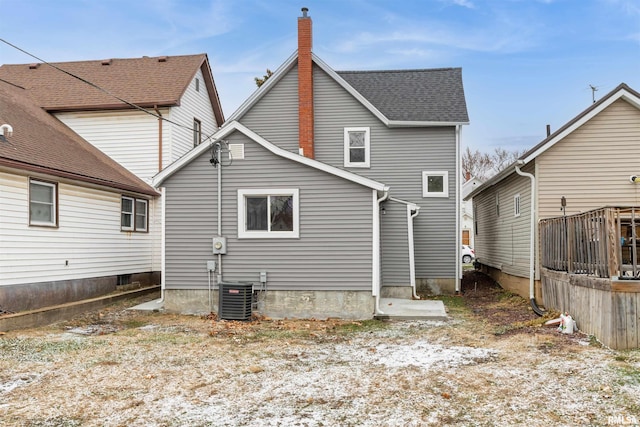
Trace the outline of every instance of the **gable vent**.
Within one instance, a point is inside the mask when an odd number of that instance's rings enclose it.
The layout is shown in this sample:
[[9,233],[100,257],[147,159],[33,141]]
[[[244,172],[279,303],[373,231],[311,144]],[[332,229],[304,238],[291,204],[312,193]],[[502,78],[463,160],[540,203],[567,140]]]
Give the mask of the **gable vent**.
[[112,61],[112,59],[101,60],[101,65],[105,66],[107,65],[111,65]]
[[166,62],[168,58],[167,56],[160,56],[162,57],[158,57],[158,62]]
[[33,63],[29,65],[29,69],[36,69],[38,68],[40,64],[38,63]]
[[244,159],[245,156],[244,151],[244,144],[241,144],[238,143],[234,144],[229,144],[229,154],[230,160],[239,160]]

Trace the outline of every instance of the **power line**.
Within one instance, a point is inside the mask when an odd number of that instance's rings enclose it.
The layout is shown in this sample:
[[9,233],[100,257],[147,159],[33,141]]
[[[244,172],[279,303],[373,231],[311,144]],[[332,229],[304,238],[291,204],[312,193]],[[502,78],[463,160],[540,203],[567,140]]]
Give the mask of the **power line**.
[[[158,119],[189,130],[193,132],[196,130],[189,126],[178,123],[164,117],[126,100],[116,95],[94,83],[86,79],[76,75],[42,59],[31,53],[9,42],[4,39],[0,38],[0,41],[17,50],[53,68],[94,88],[137,110],[141,111]],[[213,136],[213,133],[204,139],[201,143],[205,142]]]

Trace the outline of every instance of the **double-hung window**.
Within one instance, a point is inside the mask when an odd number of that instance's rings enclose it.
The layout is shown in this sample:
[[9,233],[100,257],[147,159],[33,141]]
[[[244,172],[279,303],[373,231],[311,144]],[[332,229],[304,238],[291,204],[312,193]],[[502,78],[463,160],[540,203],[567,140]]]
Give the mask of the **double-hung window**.
[[148,226],[148,201],[143,199],[136,199],[132,197],[122,196],[121,207],[121,230],[126,231],[147,232]]
[[448,171],[424,171],[422,175],[423,197],[449,197],[448,188]]
[[361,167],[366,168],[370,167],[370,127],[350,127],[348,128],[344,128],[344,167]]
[[238,194],[238,238],[299,238],[299,189],[239,189]]
[[57,227],[57,210],[57,184],[53,183],[35,180],[31,179],[29,183],[29,225]]

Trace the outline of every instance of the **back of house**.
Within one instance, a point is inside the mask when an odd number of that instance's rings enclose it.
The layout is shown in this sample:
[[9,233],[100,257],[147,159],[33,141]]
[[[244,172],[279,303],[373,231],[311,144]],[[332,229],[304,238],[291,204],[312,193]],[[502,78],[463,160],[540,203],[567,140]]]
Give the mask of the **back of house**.
[[[336,72],[312,52],[311,19],[306,10],[298,20],[298,49],[230,118],[214,138],[219,142],[197,149],[155,178],[154,184],[163,187],[166,195],[165,266],[167,298],[173,289],[181,291],[189,301],[169,303],[176,311],[195,307],[195,300],[208,300],[209,280],[256,282],[267,288],[267,315],[307,317],[311,316],[370,317],[375,311],[375,298],[385,295],[411,298],[421,286],[434,292],[455,291],[459,278],[459,151],[461,126],[468,123],[461,73],[459,68],[353,72]],[[263,215],[254,203],[270,210],[278,200],[290,202],[294,227],[280,233],[270,228],[269,214],[265,220],[253,217]],[[211,238],[225,238],[226,252],[212,257]],[[178,206],[188,206],[188,211],[205,213],[186,221]],[[196,235],[200,236],[197,250],[185,250]],[[206,271],[206,260],[218,260],[214,270]],[[183,258],[199,259],[186,269]],[[189,237],[182,232],[188,221],[192,228]],[[259,227],[265,233],[251,233],[253,227]],[[218,229],[213,219],[221,215]],[[256,148],[264,155],[250,155]]]

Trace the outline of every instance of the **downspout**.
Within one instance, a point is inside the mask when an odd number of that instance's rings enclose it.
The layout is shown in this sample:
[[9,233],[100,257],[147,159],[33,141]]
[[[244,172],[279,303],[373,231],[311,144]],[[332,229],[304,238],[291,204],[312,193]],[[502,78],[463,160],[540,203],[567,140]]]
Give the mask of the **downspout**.
[[413,206],[407,205],[408,223],[408,236],[409,256],[410,278],[410,282],[412,290],[412,295],[413,299],[419,300],[420,298],[417,294],[416,290],[415,267],[414,235],[413,234],[413,219],[418,216],[420,207],[415,205]]
[[163,146],[162,142],[163,138],[163,127],[162,123],[163,121],[163,117],[157,106],[158,105],[154,105],[154,109],[158,117],[158,171],[161,171],[163,168]]
[[460,182],[461,170],[460,141],[461,143],[461,125],[457,125],[455,130],[456,150],[456,167],[455,180],[456,186],[455,209],[455,229],[456,236],[454,240],[455,244],[455,294],[460,295],[461,291],[462,265],[461,260],[461,225],[460,216],[461,194],[461,186]]
[[522,160],[518,160],[515,170],[518,175],[529,178],[531,182],[531,198],[530,206],[531,204],[530,233],[530,247],[529,249],[530,253],[529,272],[530,304],[534,312],[539,316],[544,316],[544,311],[539,308],[535,300],[535,230],[536,216],[535,181],[535,175],[521,171],[520,166],[522,166],[526,163]]
[[162,304],[165,299],[166,277],[166,252],[165,250],[166,244],[166,190],[165,186],[160,188],[161,196],[161,297],[157,304]]
[[376,190],[373,190],[373,243],[372,247],[373,253],[372,284],[372,291],[375,298],[375,315],[384,315],[380,308],[380,293],[381,285],[380,281],[381,271],[381,261],[380,216],[380,204],[389,198],[389,191],[388,187],[385,187],[383,196],[378,199]]

